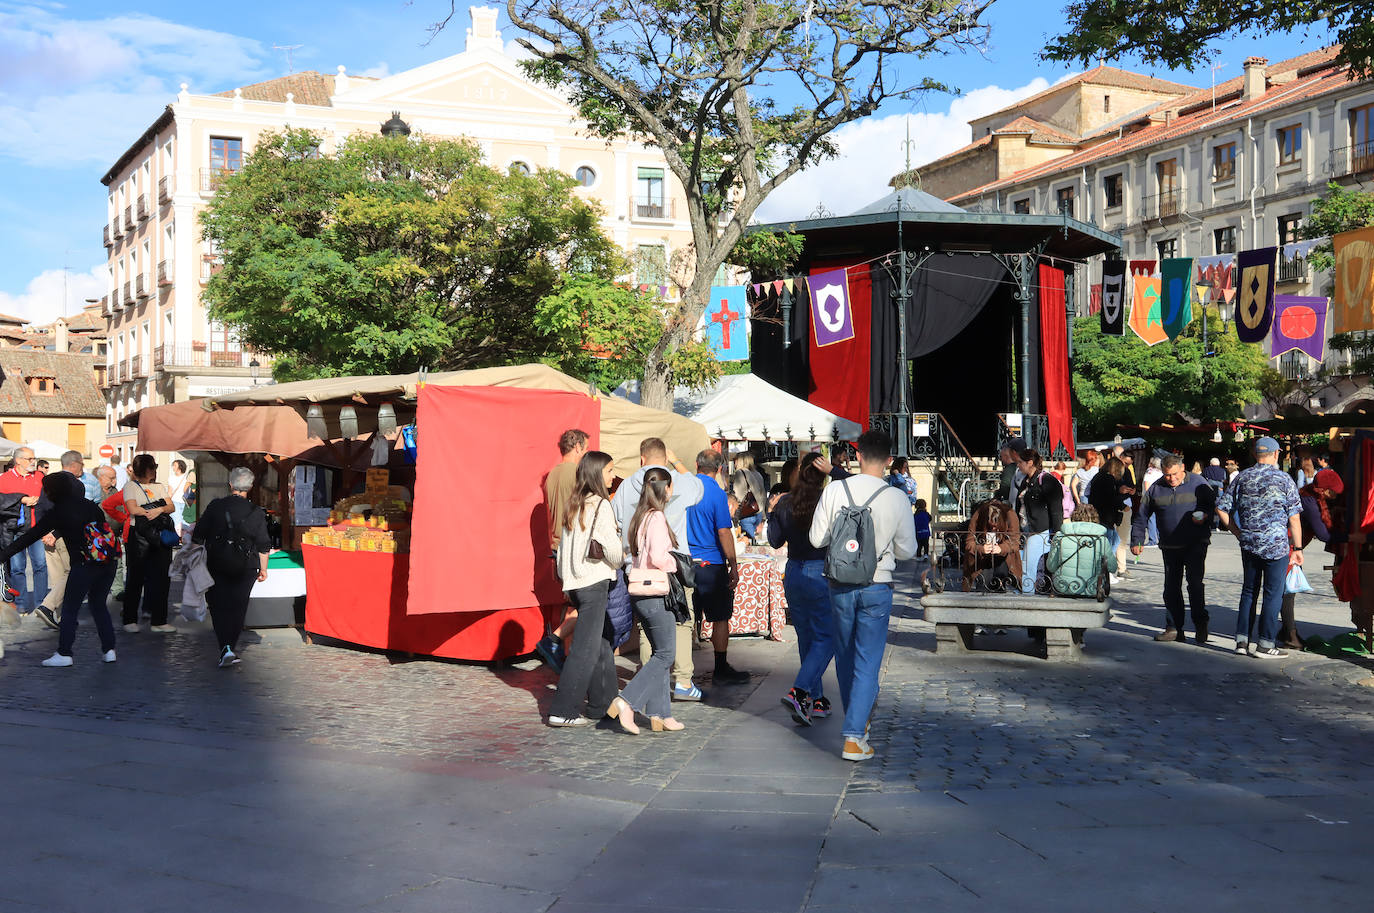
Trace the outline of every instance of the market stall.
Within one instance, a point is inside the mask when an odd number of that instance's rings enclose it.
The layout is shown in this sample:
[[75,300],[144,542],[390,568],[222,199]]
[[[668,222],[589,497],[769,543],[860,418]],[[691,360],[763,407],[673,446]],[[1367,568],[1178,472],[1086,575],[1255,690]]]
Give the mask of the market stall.
[[543,632],[546,618],[561,610],[564,598],[549,553],[549,533],[542,491],[543,476],[560,458],[556,441],[563,430],[577,426],[589,432],[591,447],[611,453],[622,478],[637,469],[640,440],[656,435],[681,454],[693,454],[710,443],[704,428],[690,420],[609,397],[592,396],[585,385],[542,365],[439,374],[331,379],[268,387],[216,399],[213,407],[240,413],[275,407],[293,408],[317,437],[336,446],[368,445],[391,423],[414,427],[414,489],[408,510],[383,508],[397,496],[371,472],[368,487],[336,505],[325,523],[304,534],[303,548],[307,594],[306,630],[365,646],[453,658],[491,660],[529,652]]

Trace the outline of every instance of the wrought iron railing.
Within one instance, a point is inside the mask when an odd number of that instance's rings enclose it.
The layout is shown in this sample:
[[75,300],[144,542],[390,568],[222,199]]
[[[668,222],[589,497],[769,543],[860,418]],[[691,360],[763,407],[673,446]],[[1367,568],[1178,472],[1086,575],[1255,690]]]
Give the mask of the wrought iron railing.
[[[939,531],[933,544],[929,568],[920,573],[923,593],[935,593],[948,591],[1049,596],[1103,600],[1110,592],[1110,573],[1115,557],[1105,534],[1059,532],[1050,538],[1034,569],[1025,567],[1027,536],[977,526]],[[1003,505],[1003,511],[1010,511],[1010,505]]]
[[146,221],[149,217],[149,210],[146,195],[141,195],[137,198],[136,205],[137,216],[139,221]]
[[1181,208],[1181,202],[1179,189],[1161,191],[1157,194],[1144,197],[1142,201],[1144,205],[1144,213],[1146,218],[1162,218],[1176,216]]
[[1278,281],[1305,281],[1307,277],[1307,266],[1305,258],[1300,255],[1290,260],[1280,257],[1278,265]]
[[936,484],[934,514],[968,516],[972,505],[989,496],[996,487],[984,479],[975,459],[941,413],[873,413],[870,417],[870,427],[882,429],[892,437],[897,455],[904,455],[922,465],[932,474]]
[[1356,174],[1374,170],[1374,141],[1367,141],[1334,150],[1331,162],[1331,171],[1336,175]]
[[158,184],[158,200],[159,204],[166,204],[170,202],[173,194],[174,186],[174,179],[171,175],[160,177]]
[[[1053,461],[1072,461],[1076,456],[1061,444],[1051,447],[1049,423],[1048,416],[1041,414],[1026,413],[1021,415],[1022,425],[1018,434],[1014,429],[1009,429],[1003,416],[997,418],[997,445],[999,452],[1011,437],[1019,436],[1025,440],[1030,448],[1036,450],[1047,464]],[[1073,423],[1073,432],[1075,440],[1077,439],[1076,419]]]

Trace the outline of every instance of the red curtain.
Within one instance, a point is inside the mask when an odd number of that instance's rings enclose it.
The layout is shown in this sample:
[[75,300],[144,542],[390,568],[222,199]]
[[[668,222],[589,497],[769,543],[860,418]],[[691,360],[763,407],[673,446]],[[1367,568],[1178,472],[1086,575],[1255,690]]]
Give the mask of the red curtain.
[[[1051,452],[1062,444],[1069,454],[1075,453],[1070,386],[1070,367],[1068,353],[1065,282],[1064,271],[1043,263],[1038,267],[1040,311],[1040,334],[1042,373]],[[1041,455],[1048,460],[1050,453]]]
[[417,405],[418,449],[407,614],[486,612],[562,604],[564,597],[550,557],[549,531],[541,481],[559,458],[557,439],[565,429],[579,428],[589,433],[591,449],[599,447],[600,403],[581,393],[496,387],[426,386],[420,390]]
[[855,336],[850,340],[818,348],[813,334],[809,334],[809,357],[811,380],[810,402],[867,428],[869,419],[871,346],[871,282],[869,265],[851,266],[849,261],[828,260],[812,263],[811,276],[843,267],[847,268],[848,290]]

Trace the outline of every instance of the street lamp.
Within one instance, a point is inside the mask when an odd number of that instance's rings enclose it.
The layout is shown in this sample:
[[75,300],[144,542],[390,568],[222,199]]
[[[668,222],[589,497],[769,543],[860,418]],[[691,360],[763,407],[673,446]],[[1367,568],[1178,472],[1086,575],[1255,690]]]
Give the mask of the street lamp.
[[258,384],[259,370],[261,365],[255,356],[249,361],[250,374],[252,379],[252,383],[255,388]]

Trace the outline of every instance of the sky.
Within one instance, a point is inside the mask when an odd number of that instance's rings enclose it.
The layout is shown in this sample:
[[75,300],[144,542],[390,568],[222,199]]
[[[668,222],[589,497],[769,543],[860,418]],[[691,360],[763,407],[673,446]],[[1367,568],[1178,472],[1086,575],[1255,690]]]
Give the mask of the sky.
[[[461,51],[468,19],[463,1],[453,23],[429,44],[427,26],[448,12],[445,0],[391,0],[290,3],[243,0],[233,6],[146,1],[133,8],[113,2],[23,3],[0,0],[0,312],[42,322],[81,310],[83,299],[103,296],[105,192],[99,178],[174,98],[182,81],[195,93],[213,93],[288,73],[287,45],[294,69],[333,72],[340,63],[352,74],[384,77]],[[994,111],[1074,74],[1078,69],[1039,61],[1037,54],[1060,21],[1064,0],[997,0],[987,18],[992,28],[985,50],[931,59],[929,73],[961,91],[890,103],[876,115],[836,132],[840,155],[793,178],[765,203],[758,216],[763,221],[803,218],[822,207],[832,213],[849,212],[887,193],[887,180],[905,164],[907,129],[912,137],[911,164],[919,166],[970,142],[968,120]],[[1309,36],[1243,37],[1217,45],[1217,82],[1241,75],[1241,61],[1252,53],[1279,60],[1319,47],[1331,38],[1318,31]],[[1125,59],[1113,64],[1199,87],[1211,84],[1212,72],[1165,71]]]

